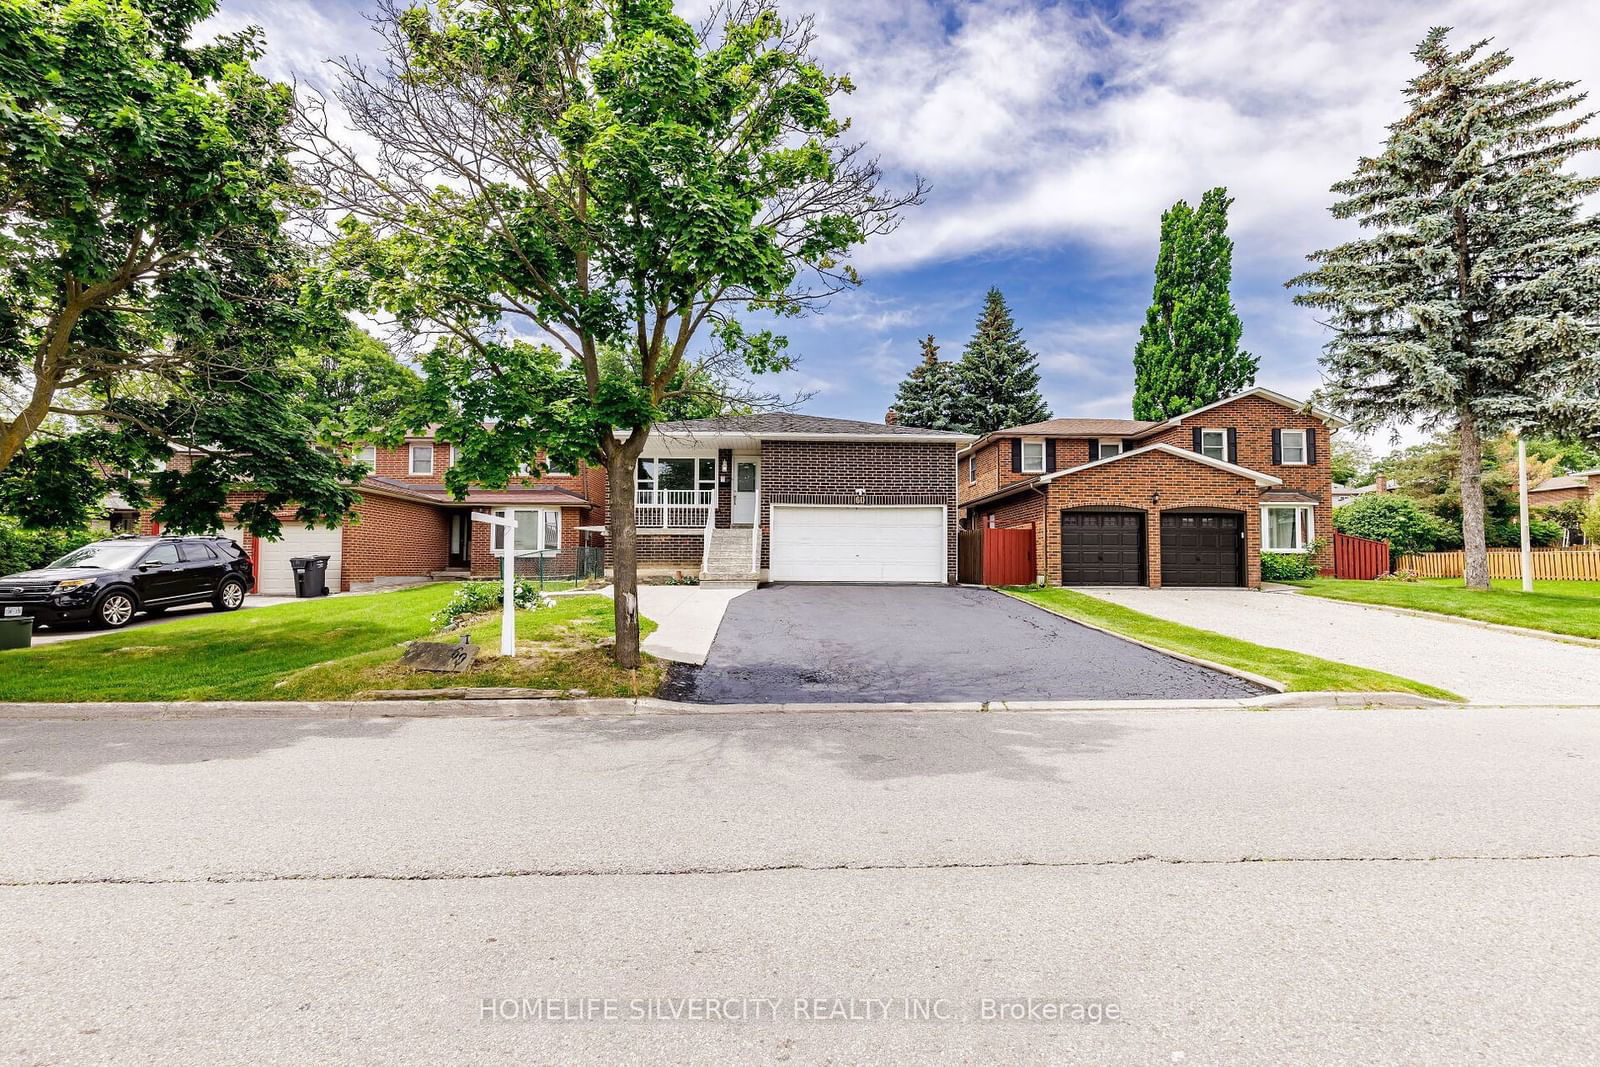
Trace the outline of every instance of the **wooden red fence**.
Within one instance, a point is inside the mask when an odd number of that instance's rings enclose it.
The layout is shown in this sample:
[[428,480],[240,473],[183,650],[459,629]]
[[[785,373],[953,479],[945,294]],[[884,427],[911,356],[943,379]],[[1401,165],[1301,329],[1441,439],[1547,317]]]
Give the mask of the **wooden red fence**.
[[991,586],[1032,585],[1036,579],[1035,548],[1035,533],[1033,527],[1019,528],[987,528],[983,530],[983,561],[982,584]]
[[1367,539],[1335,532],[1333,536],[1334,564],[1335,577],[1343,579],[1370,580],[1390,572],[1390,547],[1387,541]]

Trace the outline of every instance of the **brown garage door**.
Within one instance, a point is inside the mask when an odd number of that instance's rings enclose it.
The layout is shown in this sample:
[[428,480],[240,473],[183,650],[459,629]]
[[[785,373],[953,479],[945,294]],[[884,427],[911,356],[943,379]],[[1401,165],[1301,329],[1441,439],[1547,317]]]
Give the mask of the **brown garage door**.
[[1062,581],[1064,585],[1144,585],[1145,538],[1143,529],[1144,515],[1137,512],[1098,512],[1064,511],[1061,516]]
[[1242,584],[1242,563],[1243,545],[1241,517],[1236,514],[1200,514],[1168,513],[1161,517],[1161,539],[1162,584],[1174,586],[1237,586]]

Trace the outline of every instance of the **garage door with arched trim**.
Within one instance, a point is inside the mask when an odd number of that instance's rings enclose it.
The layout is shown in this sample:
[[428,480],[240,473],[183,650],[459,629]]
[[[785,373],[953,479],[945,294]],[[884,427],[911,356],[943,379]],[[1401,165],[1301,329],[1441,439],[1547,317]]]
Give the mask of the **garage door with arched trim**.
[[1141,585],[1145,583],[1145,553],[1144,516],[1142,512],[1090,511],[1064,511],[1061,515],[1061,541],[1062,581],[1064,585]]
[[1161,561],[1163,586],[1239,586],[1243,584],[1241,563],[1244,553],[1242,516],[1236,513],[1200,513],[1170,512],[1161,516]]

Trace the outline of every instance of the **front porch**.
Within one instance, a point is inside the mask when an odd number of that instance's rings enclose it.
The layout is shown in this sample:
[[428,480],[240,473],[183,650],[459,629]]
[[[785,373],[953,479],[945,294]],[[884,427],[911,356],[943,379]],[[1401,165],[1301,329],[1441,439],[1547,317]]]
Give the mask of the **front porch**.
[[754,584],[759,571],[760,547],[757,525],[761,487],[759,442],[752,441],[735,448],[668,441],[655,446],[637,461],[634,499],[641,568],[696,571],[703,581]]

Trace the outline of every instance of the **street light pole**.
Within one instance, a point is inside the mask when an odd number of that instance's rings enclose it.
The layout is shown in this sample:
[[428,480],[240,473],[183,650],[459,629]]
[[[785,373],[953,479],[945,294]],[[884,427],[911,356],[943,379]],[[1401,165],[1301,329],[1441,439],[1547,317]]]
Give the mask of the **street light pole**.
[[515,536],[516,522],[514,517],[495,515],[491,513],[473,512],[470,519],[502,530],[503,556],[503,589],[502,628],[500,652],[502,656],[511,657],[515,655],[515,611],[514,596],[515,574]]
[[1527,457],[1525,440],[1519,431],[1517,438],[1519,477],[1520,539],[1520,561],[1522,581],[1522,592],[1533,592],[1530,520],[1529,514]]

